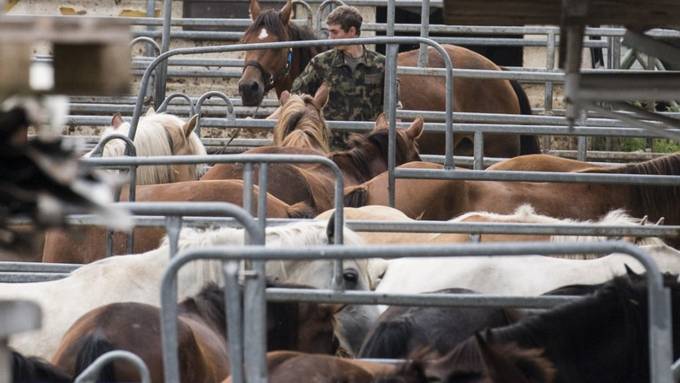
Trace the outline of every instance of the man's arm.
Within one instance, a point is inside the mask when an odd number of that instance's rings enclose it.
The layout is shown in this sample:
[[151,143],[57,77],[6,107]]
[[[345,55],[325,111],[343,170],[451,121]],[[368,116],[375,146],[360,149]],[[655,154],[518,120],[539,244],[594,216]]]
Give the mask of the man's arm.
[[303,72],[295,79],[291,88],[291,93],[299,94],[302,93],[314,95],[322,82],[321,72],[317,66],[317,60],[312,59],[305,68]]

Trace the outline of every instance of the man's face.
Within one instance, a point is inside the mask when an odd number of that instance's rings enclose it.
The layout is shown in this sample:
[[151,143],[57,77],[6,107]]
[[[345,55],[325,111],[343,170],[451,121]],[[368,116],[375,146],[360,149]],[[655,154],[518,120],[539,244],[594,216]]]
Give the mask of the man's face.
[[[330,39],[337,39],[352,38],[357,37],[356,28],[351,26],[348,31],[344,31],[341,26],[342,25],[336,24],[328,24],[328,31]],[[347,48],[347,46],[337,46],[336,49],[343,50]]]

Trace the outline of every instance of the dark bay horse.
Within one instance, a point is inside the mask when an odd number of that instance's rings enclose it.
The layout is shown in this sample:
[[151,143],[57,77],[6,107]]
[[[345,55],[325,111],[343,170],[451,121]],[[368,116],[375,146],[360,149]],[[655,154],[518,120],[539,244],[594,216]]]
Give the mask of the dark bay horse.
[[[444,180],[422,180],[398,179],[396,190],[396,207],[412,218],[446,220],[464,213],[474,211],[484,211],[507,214],[523,204],[531,204],[537,213],[557,218],[596,219],[615,209],[623,208],[633,217],[649,216],[650,221],[658,221],[662,216],[668,224],[680,224],[680,186],[624,185],[569,183]],[[680,153],[645,162],[608,168],[585,169],[581,171],[589,173],[667,175],[680,175]],[[347,206],[356,207],[375,204],[388,205],[387,178],[386,172],[364,184],[347,190],[345,201]],[[416,162],[403,167],[441,169],[442,165]],[[672,246],[680,245],[680,238],[666,238]]]
[[[264,153],[325,155],[339,166],[342,172],[345,186],[356,185],[369,180],[387,169],[388,134],[384,117],[381,115],[376,122],[374,129],[367,135],[351,135],[350,140],[350,150],[335,152],[327,154],[311,149],[269,146],[252,149],[246,152],[252,154]],[[311,206],[317,214],[334,207],[333,202],[335,175],[327,166],[312,164],[273,164],[269,166],[268,192],[287,203],[292,204],[303,202]],[[417,118],[408,129],[397,129],[397,143],[396,164],[420,160],[416,140],[423,131],[423,119]],[[243,166],[236,164],[217,164],[207,171],[201,180],[232,179],[242,179]],[[256,169],[253,176],[257,175]]]
[[[81,317],[68,331],[53,358],[53,364],[76,376],[99,356],[108,351],[120,349],[135,353],[147,364],[153,382],[164,382],[161,347],[160,320],[160,311],[158,307],[138,303],[129,302],[109,304],[93,310]],[[178,334],[180,374],[183,382],[220,382],[228,376],[230,369],[227,342],[224,294],[223,288],[210,283],[197,295],[181,302],[178,307]],[[295,350],[313,353],[332,354],[336,351],[337,343],[334,339],[334,315],[339,306],[297,302],[267,302],[267,350]],[[101,378],[107,382],[131,382],[139,379],[135,370],[125,363],[115,362],[103,370]],[[269,287],[305,287],[296,285],[274,285],[269,282]]]
[[[141,202],[192,201],[229,202],[242,206],[243,188],[243,182],[239,180],[217,180],[213,181],[192,181],[153,185],[141,185],[136,188],[137,195],[136,200]],[[68,229],[52,230],[46,233],[42,262],[61,263],[88,263],[105,257],[106,232],[103,228],[94,226],[76,226]],[[308,206],[302,203],[291,205],[285,203],[274,196],[267,194],[267,217],[274,218],[306,218],[311,217],[315,214]],[[135,234],[134,253],[140,253],[157,248],[165,232],[164,228],[148,227],[141,227],[134,230]],[[126,254],[126,235],[119,233],[114,234],[113,249],[113,254]],[[122,189],[121,201],[127,201],[127,188]],[[254,187],[254,199],[259,193],[258,187]]]
[[[267,92],[274,88],[278,95],[291,88],[293,82],[313,57],[322,51],[321,47],[306,48],[267,50],[255,50],[246,52],[243,72],[239,84],[239,91],[244,105],[251,106],[259,105]],[[527,97],[521,86],[514,80],[454,78],[454,111],[463,112],[522,114],[531,114],[531,108]],[[271,9],[261,10],[258,0],[250,0],[250,11],[253,22],[246,31],[242,39],[242,43],[256,43],[309,40],[320,39],[313,32],[290,23],[292,7],[290,0],[280,11]],[[445,81],[439,76],[400,75],[400,96],[404,109],[445,111]],[[484,139],[484,152],[487,156],[512,157],[522,154],[540,153],[539,143],[535,136],[521,136],[505,134],[485,134]],[[451,45],[442,45],[450,57],[456,69],[502,70],[498,66],[484,57],[465,48]],[[427,132],[419,140],[422,152],[444,154],[444,134]],[[455,152],[460,155],[472,155],[472,134],[456,134],[454,140]],[[418,51],[414,50],[398,54],[398,66],[416,66]],[[443,58],[431,47],[428,51],[429,67],[444,68]],[[340,97],[331,89],[330,97]]]
[[[604,285],[593,294],[578,301],[559,306],[545,313],[528,317],[512,325],[488,330],[484,337],[489,344],[515,344],[523,348],[539,348],[544,350],[545,356],[556,368],[556,382],[641,383],[650,381],[649,371],[648,302],[645,278],[622,276],[615,278]],[[680,357],[680,285],[677,280],[677,275],[666,275],[667,285],[671,289],[673,361]],[[475,339],[471,338],[459,346],[453,353],[466,356],[472,362],[479,353]]]
[[35,357],[26,357],[15,351],[11,350],[11,383],[43,383],[47,382],[54,383],[69,383],[73,382],[73,378],[64,371],[58,367],[53,365],[46,361]]

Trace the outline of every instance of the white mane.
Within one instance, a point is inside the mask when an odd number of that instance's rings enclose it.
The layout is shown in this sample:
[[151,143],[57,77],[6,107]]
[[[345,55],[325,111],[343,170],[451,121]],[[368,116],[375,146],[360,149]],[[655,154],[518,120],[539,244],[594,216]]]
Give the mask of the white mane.
[[[142,116],[139,121],[134,141],[137,156],[167,156],[173,154],[168,137],[168,132],[173,138],[179,134],[184,135],[183,131],[184,121],[174,115],[163,113],[157,113],[149,115]],[[142,166],[137,169],[137,184],[157,184],[175,182],[174,173],[171,166]],[[124,155],[126,146],[122,140],[113,139],[104,146],[102,157],[115,157]],[[191,153],[195,155],[207,155],[206,150],[199,137],[193,131],[188,138]],[[101,139],[115,133],[128,135],[131,123],[125,122],[116,128],[108,127],[102,134]],[[207,169],[206,165],[201,164],[194,167],[195,179],[199,178]],[[89,157],[91,152],[83,156]]]
[[[288,248],[302,248],[310,246],[327,244],[326,229],[327,222],[314,221],[310,222],[299,222],[280,226],[268,227],[266,231],[266,246]],[[180,232],[178,247],[179,251],[194,248],[231,245],[231,246],[242,246],[244,242],[244,230],[233,228],[221,228],[210,230],[187,228]],[[221,263],[216,261],[200,261],[191,263],[184,268],[181,273],[189,273],[195,278],[203,279],[199,286],[212,282],[221,285],[223,281]],[[345,227],[344,232],[344,245],[359,245],[363,242],[358,235]],[[295,261],[282,262],[275,269],[284,271],[290,268]],[[364,273],[368,273],[368,260],[355,260]],[[181,291],[181,296],[187,296],[198,292],[188,291]],[[168,240],[166,236],[162,241],[161,246],[168,247]],[[314,261],[304,260],[309,263]]]

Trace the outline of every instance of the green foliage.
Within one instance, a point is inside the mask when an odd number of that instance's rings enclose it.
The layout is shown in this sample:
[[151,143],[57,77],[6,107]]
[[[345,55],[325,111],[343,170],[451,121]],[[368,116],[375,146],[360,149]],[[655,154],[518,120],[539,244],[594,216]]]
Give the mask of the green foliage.
[[[654,152],[663,153],[669,153],[680,152],[680,145],[677,141],[665,139],[654,139],[653,144]],[[639,151],[643,151],[646,147],[647,140],[644,138],[628,138],[623,140],[621,150],[626,152]]]

